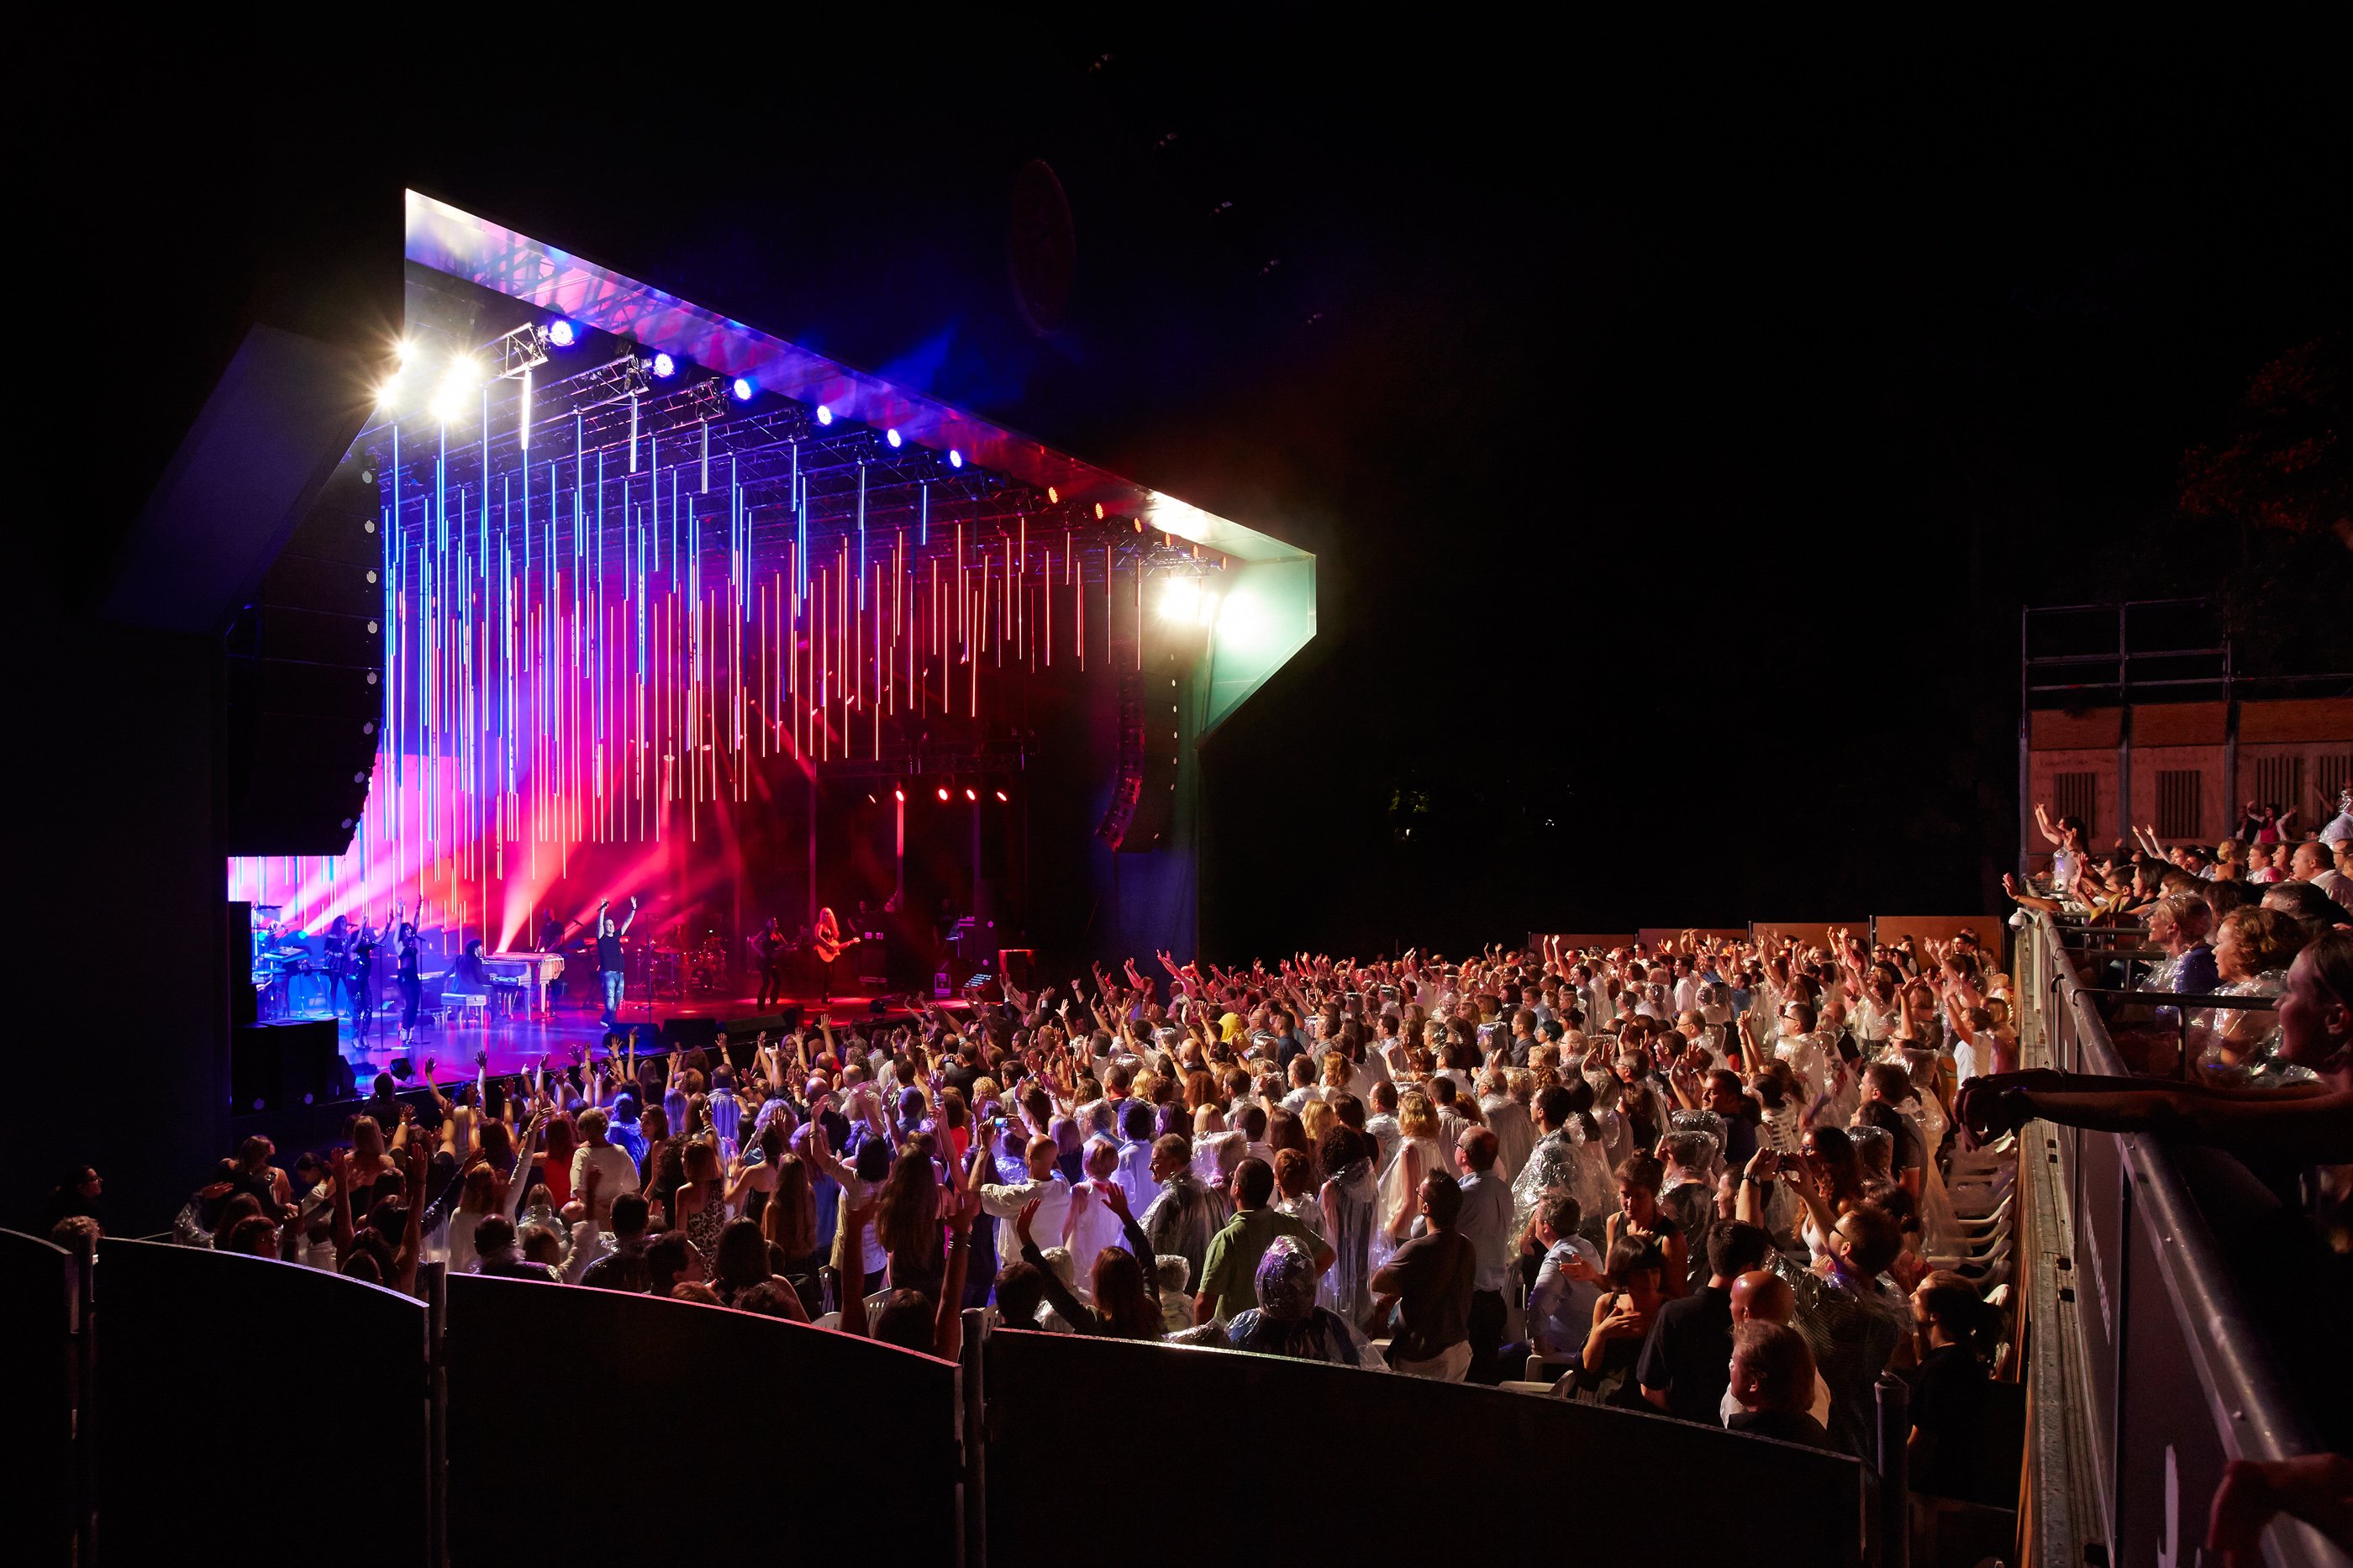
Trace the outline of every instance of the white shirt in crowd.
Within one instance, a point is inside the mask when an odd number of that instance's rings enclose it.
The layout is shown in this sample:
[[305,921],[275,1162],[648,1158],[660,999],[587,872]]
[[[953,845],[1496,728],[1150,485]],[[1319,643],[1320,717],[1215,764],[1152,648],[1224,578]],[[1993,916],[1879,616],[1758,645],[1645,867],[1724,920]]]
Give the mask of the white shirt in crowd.
[[639,1184],[637,1166],[626,1151],[609,1142],[599,1145],[584,1142],[575,1149],[571,1175],[571,1191],[585,1199],[587,1188],[587,1174],[592,1164],[602,1173],[597,1194],[597,1219],[609,1212],[612,1200],[624,1192],[636,1192]]
[[[1060,1244],[1070,1207],[1071,1186],[1058,1170],[1043,1180],[1033,1177],[1018,1183],[1004,1184],[984,1184],[980,1190],[984,1213],[1007,1221],[1017,1218],[1022,1207],[1034,1198],[1040,1205],[1032,1222],[1032,1236],[1041,1248]],[[1002,1249],[1007,1258],[1017,1255],[1014,1246]]]

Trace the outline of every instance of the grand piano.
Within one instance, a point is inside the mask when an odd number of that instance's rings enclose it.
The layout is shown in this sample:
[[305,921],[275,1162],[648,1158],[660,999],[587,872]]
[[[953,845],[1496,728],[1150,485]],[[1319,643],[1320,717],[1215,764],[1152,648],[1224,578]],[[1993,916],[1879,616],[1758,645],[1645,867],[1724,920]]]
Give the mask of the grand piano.
[[560,952],[517,951],[486,953],[483,963],[496,991],[504,993],[505,1005],[518,1013],[535,1011],[547,985],[564,974],[565,957]]

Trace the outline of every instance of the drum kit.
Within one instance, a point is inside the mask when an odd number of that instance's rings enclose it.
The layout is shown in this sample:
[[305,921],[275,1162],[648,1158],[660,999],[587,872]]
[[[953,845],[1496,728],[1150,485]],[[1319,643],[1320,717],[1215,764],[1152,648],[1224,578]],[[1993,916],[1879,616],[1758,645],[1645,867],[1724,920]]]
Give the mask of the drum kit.
[[256,1016],[262,1019],[330,1016],[333,1012],[332,980],[300,932],[281,930],[279,921],[283,905],[254,905],[251,913],[251,977],[256,994]]
[[646,994],[658,1001],[674,1001],[723,994],[730,982],[725,942],[714,933],[693,946],[659,947],[645,951],[631,976],[632,983],[646,985]]

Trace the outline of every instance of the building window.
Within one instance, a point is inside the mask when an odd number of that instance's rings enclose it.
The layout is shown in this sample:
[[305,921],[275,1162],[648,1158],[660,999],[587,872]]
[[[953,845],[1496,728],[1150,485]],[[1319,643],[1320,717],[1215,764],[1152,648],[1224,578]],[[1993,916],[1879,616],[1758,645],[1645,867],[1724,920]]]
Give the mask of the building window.
[[[2309,827],[2317,827],[2337,815],[2341,793],[2353,784],[2353,752],[2320,753],[2316,759],[2314,785],[2318,797],[2317,801],[2305,803],[2306,811],[2317,809],[2317,817],[2309,819]],[[2300,814],[2298,833],[2307,830],[2306,820]]]
[[2086,844],[2096,842],[2100,830],[2095,815],[2097,773],[2057,773],[2053,779],[2053,794],[2056,817],[2074,816],[2082,822]]
[[2157,776],[2157,836],[2162,839],[2201,839],[2201,791],[2202,774],[2199,770],[2160,770]]
[[2309,803],[2303,800],[2304,758],[2299,754],[2256,758],[2254,762],[2253,802],[2258,805],[2269,805],[2281,812],[2301,806],[2308,810]]

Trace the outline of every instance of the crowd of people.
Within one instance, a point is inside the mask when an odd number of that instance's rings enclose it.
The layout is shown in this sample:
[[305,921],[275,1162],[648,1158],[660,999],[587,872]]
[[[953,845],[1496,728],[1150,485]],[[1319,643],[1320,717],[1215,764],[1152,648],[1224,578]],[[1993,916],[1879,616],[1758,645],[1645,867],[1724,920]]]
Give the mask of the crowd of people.
[[[2101,975],[2148,992],[2202,997],[2280,998],[2296,954],[2326,931],[2353,923],[2353,788],[2339,797],[2343,810],[2309,838],[2289,837],[2295,813],[2250,802],[2236,837],[2213,847],[2162,844],[2152,827],[2136,826],[2133,845],[2094,851],[2081,820],[2036,806],[2037,827],[2052,850],[2049,879],[2034,888],[2010,877],[2008,889],[2022,907],[2063,913],[2095,925],[2137,926],[2162,956],[2143,972]],[[2190,1072],[2210,1086],[2316,1083],[2318,1073],[2281,1058],[2277,1012],[2270,1006],[2232,1006],[2218,1001],[2205,1006],[2126,1008],[2111,1030],[2126,1066],[2151,1077],[2179,1076],[2186,1044]]]
[[693,1051],[641,1051],[625,1036],[520,1076],[377,1078],[338,1144],[282,1164],[269,1140],[249,1137],[190,1199],[180,1238],[415,1290],[420,1267],[668,1297],[781,1317],[953,1357],[969,1308],[1007,1327],[1257,1351],[1398,1374],[1499,1384],[1839,1449],[1875,1465],[1874,1384],[1889,1369],[1915,1380],[1915,1460],[1957,1496],[1983,1488],[1985,1385],[2001,1334],[2010,1201],[2000,1153],[1957,1145],[1952,1107],[1964,1081],[2017,1066],[2010,982],[1974,938],[1881,944],[1837,929],[1812,942],[1686,936],[1655,947],[1493,949],[1456,963],[1414,953],[1368,963],[1303,954],[1239,971],[1172,960],[1030,992],[1001,987],[966,1013],[928,1005],[904,1024],[815,1027]]

